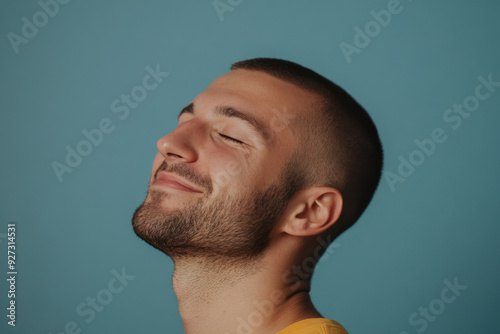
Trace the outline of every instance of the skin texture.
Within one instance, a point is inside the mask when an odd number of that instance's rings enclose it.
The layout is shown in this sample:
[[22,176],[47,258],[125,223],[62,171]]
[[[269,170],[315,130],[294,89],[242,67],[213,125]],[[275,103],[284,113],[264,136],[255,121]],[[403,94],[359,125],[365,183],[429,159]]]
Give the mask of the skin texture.
[[[186,334],[247,332],[250,327],[254,333],[273,333],[301,319],[322,317],[312,304],[309,295],[312,269],[317,261],[318,236],[324,236],[338,219],[342,210],[342,197],[339,191],[331,187],[315,186],[301,187],[300,181],[294,177],[293,168],[301,157],[296,154],[300,144],[294,132],[301,128],[293,122],[311,112],[311,106],[319,100],[316,95],[262,72],[238,69],[219,77],[203,92],[194,99],[192,109],[180,115],[178,128],[157,141],[158,153],[154,161],[147,198],[134,214],[133,223],[134,229],[139,236],[171,257],[175,264],[173,284]],[[256,120],[265,129],[263,139],[246,121],[215,112],[219,106],[229,106]],[[160,175],[172,177],[195,191],[161,181]],[[245,143],[231,141],[227,136]]]

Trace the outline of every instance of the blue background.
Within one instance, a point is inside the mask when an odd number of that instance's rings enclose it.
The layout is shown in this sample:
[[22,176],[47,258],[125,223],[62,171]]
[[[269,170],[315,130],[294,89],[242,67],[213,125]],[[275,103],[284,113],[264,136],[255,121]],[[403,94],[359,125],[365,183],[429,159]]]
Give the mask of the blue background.
[[[434,129],[441,128],[447,136],[404,183],[397,183],[393,190],[383,178],[374,200],[359,222],[339,238],[330,256],[320,263],[313,280],[312,298],[322,314],[343,324],[350,333],[487,333],[499,332],[499,197],[500,87],[455,130],[442,119],[445,111],[474,93],[480,75],[500,82],[499,1],[401,0],[402,11],[373,37],[369,45],[352,55],[350,64],[339,46],[342,41],[354,45],[355,27],[364,28],[373,18],[369,11],[386,9],[388,1],[244,1],[219,17],[211,1],[117,1],[74,1],[60,6],[59,12],[26,43],[19,45],[17,54],[7,36],[11,32],[20,35],[24,16],[33,23],[33,15],[42,10],[36,1],[3,1],[0,16],[0,109],[0,172],[0,255],[7,252],[7,222],[17,221],[17,327],[6,325],[7,287],[5,278],[0,282],[0,333],[60,333],[68,322],[75,321],[83,333],[179,333],[184,332],[171,285],[172,261],[137,238],[130,225],[131,214],[144,199],[158,139],[175,128],[177,113],[235,61],[261,56],[289,59],[313,69],[341,85],[368,109],[379,129],[385,149],[385,172],[397,173],[400,154],[407,159],[416,147],[414,140],[428,138]],[[53,161],[64,163],[67,144],[73,148],[85,138],[80,131],[95,129],[103,118],[109,118],[116,128],[60,182],[51,167]],[[111,102],[142,82],[147,66],[156,67],[171,74],[122,121],[110,108]],[[78,305],[106,288],[114,270],[123,270],[136,277],[89,322],[75,312]],[[425,328],[410,324],[409,315],[439,298],[445,280],[455,280],[468,287]],[[0,261],[4,278],[7,271],[6,254]]]

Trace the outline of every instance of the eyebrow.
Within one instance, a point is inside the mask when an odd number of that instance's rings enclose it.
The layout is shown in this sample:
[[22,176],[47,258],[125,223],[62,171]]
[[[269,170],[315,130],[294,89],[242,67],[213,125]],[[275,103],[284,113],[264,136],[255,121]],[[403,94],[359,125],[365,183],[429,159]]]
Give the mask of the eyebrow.
[[[258,138],[262,143],[266,142],[266,129],[262,122],[257,119],[251,115],[238,110],[233,107],[227,106],[220,106],[216,106],[214,110],[215,114],[231,118],[237,118],[243,121],[253,129]],[[192,103],[187,106],[183,108],[178,117],[178,118],[185,113],[194,114],[194,104]]]

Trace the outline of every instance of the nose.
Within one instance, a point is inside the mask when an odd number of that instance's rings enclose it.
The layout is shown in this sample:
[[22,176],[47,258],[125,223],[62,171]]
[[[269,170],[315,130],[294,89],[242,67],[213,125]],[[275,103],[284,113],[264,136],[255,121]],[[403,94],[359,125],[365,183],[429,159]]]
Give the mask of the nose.
[[195,162],[198,158],[200,145],[202,140],[203,127],[194,120],[189,120],[191,121],[184,122],[171,132],[157,141],[157,146],[158,150],[168,164],[169,163],[179,162],[186,163]]

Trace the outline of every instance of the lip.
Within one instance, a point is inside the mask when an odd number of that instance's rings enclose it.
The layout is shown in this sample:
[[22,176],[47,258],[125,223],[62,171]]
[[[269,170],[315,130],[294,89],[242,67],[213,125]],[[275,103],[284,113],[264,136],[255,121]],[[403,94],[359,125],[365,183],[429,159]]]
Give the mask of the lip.
[[154,183],[156,185],[166,186],[167,187],[183,191],[197,193],[201,193],[203,192],[199,190],[189,184],[185,181],[171,174],[161,171],[163,172],[158,173],[157,177]]

